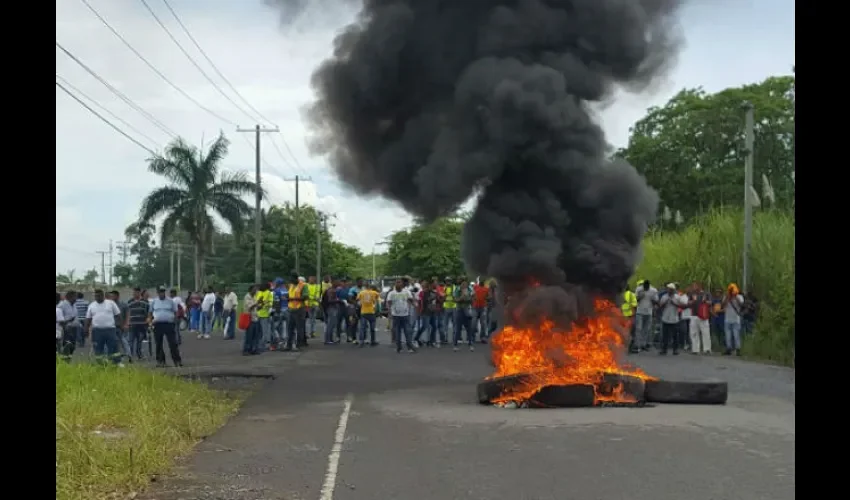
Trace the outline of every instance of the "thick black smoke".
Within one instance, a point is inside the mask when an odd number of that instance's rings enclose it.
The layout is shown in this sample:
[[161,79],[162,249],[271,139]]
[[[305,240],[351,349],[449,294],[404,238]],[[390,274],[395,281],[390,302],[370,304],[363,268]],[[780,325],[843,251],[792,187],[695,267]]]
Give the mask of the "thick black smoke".
[[[393,199],[413,214],[429,220],[451,212],[476,192],[479,202],[463,233],[463,257],[470,273],[497,277],[507,290],[533,282],[542,284],[512,301],[531,319],[544,313],[566,322],[588,313],[594,296],[613,297],[621,291],[639,259],[641,238],[656,212],[658,197],[628,163],[607,160],[604,134],[587,107],[590,102],[607,100],[618,87],[639,91],[654,82],[672,64],[680,41],[676,15],[682,0],[364,0],[358,18],[335,39],[334,54],[317,69],[311,81],[318,98],[309,111],[316,151],[327,155],[339,177],[361,194],[377,194]],[[267,0],[292,11],[300,0]]]

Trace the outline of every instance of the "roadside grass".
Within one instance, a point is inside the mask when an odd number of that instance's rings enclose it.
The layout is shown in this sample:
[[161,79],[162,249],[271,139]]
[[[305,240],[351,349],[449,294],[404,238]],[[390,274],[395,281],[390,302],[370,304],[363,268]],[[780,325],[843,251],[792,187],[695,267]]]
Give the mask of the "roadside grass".
[[56,371],[56,500],[99,500],[141,490],[149,483],[151,475],[166,471],[176,458],[188,452],[200,439],[216,430],[236,411],[240,402],[202,384],[138,368],[119,368],[86,363],[68,364],[57,360]]
[[[743,339],[742,351],[745,356],[784,365],[792,365],[794,360],[795,290],[795,221],[793,213],[771,210],[755,212],[754,217],[752,243],[750,254],[751,277],[749,290],[760,300],[760,311],[753,333]],[[649,233],[644,240],[644,255],[634,279],[648,278],[658,287],[667,282],[688,283],[699,280],[708,290],[725,289],[729,282],[742,283],[743,213],[736,210],[725,210],[711,213],[698,219],[681,230]]]

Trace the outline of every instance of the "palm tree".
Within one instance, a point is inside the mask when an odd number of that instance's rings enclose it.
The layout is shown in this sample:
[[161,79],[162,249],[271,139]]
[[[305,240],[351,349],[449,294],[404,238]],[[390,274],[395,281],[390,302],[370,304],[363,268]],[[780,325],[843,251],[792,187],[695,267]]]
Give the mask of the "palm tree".
[[145,198],[140,209],[140,221],[148,224],[156,218],[164,215],[160,230],[160,243],[164,244],[177,231],[182,231],[188,236],[194,247],[195,291],[200,289],[205,268],[205,258],[210,248],[213,235],[216,229],[212,213],[218,214],[236,235],[244,229],[245,220],[254,212],[242,196],[256,192],[257,186],[242,173],[219,172],[219,164],[227,154],[229,143],[222,132],[205,153],[178,137],[169,144],[162,155],[156,155],[148,160],[149,171],[167,178],[171,185],[156,189]]

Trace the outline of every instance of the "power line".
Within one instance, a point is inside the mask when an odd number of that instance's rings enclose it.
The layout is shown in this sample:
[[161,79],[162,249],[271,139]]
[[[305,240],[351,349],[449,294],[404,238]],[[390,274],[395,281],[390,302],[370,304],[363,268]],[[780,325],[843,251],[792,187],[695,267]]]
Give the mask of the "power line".
[[68,88],[89,101],[105,113],[108,114],[116,120],[120,122],[126,127],[138,135],[142,136],[153,144],[157,144],[158,142],[134,127],[129,123],[114,113],[91,97],[87,95],[64,78],[58,74],[56,74],[56,78],[58,79]]
[[169,79],[137,50],[114,28],[107,22],[105,18],[94,9],[87,0],[80,0],[98,19],[105,26],[132,52],[158,76],[170,86],[188,100],[201,109],[217,119],[232,126],[236,126],[236,124],[220,115],[202,104]]
[[194,37],[167,0],[163,0],[163,2],[181,28],[200,53],[216,73],[241,101],[263,121],[268,125],[273,125],[271,120],[268,119],[248,102],[219,69]]
[[112,128],[117,132],[141,148],[153,155],[156,155],[156,153],[128,134],[100,114],[76,96],[59,82],[56,82],[56,86],[58,87],[94,115]]
[[255,121],[255,118],[250,115],[222,90],[220,86],[214,81],[209,76],[186,50],[157,15],[149,5],[146,0],[140,0],[146,9],[171,40],[190,62],[213,87],[229,102],[238,110],[242,113],[251,121]]
[[175,133],[155,117],[133,101],[103,78],[57,41],[55,45],[71,59],[118,97],[132,108],[141,114],[163,132],[170,136],[174,137],[178,134]]
[[[272,125],[278,128],[270,119],[266,117],[254,107],[250,103],[235,87],[217,66],[180,18],[168,0],[162,0],[164,4],[188,38],[215,72],[239,99],[258,117],[268,125]],[[149,6],[145,0],[140,0],[172,40],[190,61],[202,74],[223,96],[252,121],[256,120],[239,106],[204,72],[163,24]],[[285,147],[295,163],[295,168],[286,158],[272,138],[272,145],[286,165],[294,170],[298,170],[306,174],[291,150],[281,131],[277,130]]]
[[272,135],[270,142],[280,158],[284,163],[286,165],[294,171],[297,170],[287,158],[283,154],[281,150],[275,141]]

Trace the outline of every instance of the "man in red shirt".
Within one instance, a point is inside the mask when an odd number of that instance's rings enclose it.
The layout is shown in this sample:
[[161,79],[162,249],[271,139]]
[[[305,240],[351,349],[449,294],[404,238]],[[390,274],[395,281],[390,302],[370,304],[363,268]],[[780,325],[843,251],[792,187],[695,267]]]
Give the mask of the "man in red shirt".
[[478,337],[482,344],[486,344],[489,336],[488,299],[490,291],[488,287],[484,284],[483,279],[479,277],[478,282],[473,286],[474,295],[472,303],[472,320],[471,318],[473,332],[479,331]]

